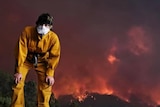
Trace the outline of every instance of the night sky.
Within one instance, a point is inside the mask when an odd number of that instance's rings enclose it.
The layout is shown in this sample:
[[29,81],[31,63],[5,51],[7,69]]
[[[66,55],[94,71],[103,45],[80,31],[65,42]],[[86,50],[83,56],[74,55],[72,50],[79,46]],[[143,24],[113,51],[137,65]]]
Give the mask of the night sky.
[[56,82],[54,86],[54,92],[58,95],[72,94],[76,96],[84,94],[86,92],[96,92],[102,94],[112,94],[117,95],[125,100],[130,101],[131,96],[134,95],[147,102],[156,103],[160,103],[160,59],[160,44],[159,40],[160,28],[160,0],[87,0],[22,0],[13,0],[15,1],[6,0],[0,3],[1,8],[0,11],[1,15],[0,16],[1,24],[0,29],[1,33],[0,46],[0,69],[5,72],[13,74],[14,70],[14,48],[18,37],[25,26],[31,25],[35,26],[35,22],[40,14],[46,12],[47,12],[54,16],[53,29],[60,38],[62,50],[60,63],[55,73]]

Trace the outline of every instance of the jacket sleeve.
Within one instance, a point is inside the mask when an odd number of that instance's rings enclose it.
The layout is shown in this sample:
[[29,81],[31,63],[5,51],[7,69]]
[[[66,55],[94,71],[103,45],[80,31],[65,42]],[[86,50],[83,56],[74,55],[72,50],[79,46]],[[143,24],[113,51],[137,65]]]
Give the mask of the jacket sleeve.
[[26,30],[24,30],[21,34],[18,40],[17,45],[15,51],[16,63],[15,72],[22,73],[23,71],[22,72],[22,67],[25,61],[28,51],[27,47],[27,43]]
[[54,73],[57,66],[59,62],[60,56],[60,42],[58,37],[56,36],[52,42],[52,45],[50,50],[49,51],[48,65],[46,73],[47,76],[54,76]]

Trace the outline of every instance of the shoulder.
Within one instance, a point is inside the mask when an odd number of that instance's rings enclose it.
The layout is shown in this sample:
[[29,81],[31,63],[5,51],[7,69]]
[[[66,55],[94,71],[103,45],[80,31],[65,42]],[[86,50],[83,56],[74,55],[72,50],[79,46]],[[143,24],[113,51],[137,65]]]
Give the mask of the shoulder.
[[24,26],[23,32],[22,30],[21,37],[27,38],[25,37],[29,38],[34,36],[35,34],[36,36],[36,28],[33,26],[26,26],[25,28]]
[[49,33],[49,37],[52,39],[57,40],[59,39],[58,35],[53,31],[50,31]]
[[24,31],[29,32],[35,31],[36,28],[33,26],[26,26],[24,29]]

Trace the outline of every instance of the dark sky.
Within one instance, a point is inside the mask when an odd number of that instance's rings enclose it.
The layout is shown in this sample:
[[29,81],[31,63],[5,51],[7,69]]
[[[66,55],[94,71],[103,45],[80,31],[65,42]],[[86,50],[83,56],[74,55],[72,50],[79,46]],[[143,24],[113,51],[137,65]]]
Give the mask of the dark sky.
[[0,16],[1,23],[0,30],[1,30],[0,49],[1,54],[0,69],[5,72],[10,73],[14,73],[14,47],[18,37],[25,26],[30,25],[34,26],[37,18],[42,12],[47,12],[54,16],[54,24],[53,29],[59,36],[61,42],[62,50],[61,60],[56,72],[56,82],[54,88],[56,94],[71,94],[80,95],[86,92],[97,92],[103,94],[105,93],[117,95],[129,101],[132,95],[137,95],[139,98],[149,102],[153,102],[160,103],[160,83],[159,85],[160,77],[160,63],[159,59],[160,55],[160,44],[159,40],[160,28],[160,0],[93,0],[25,0],[27,1],[17,0],[12,1],[6,0],[0,3],[1,8],[0,11],[1,15]]

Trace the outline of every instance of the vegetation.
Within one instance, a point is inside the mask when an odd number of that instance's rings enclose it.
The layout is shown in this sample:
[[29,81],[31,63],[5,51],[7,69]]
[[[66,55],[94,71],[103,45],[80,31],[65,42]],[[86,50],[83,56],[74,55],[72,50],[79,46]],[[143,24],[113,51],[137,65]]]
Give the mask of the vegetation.
[[6,73],[0,72],[0,107],[9,107],[9,106],[11,102],[12,89],[13,79],[14,78],[10,77],[12,76]]
[[[105,95],[95,94],[93,92],[91,96],[93,96],[97,99],[96,100],[91,97],[88,96],[83,102],[79,102],[78,100],[74,99],[72,95],[65,95],[58,98],[60,99],[55,99],[54,95],[51,96],[50,103],[50,107],[160,107],[160,105],[156,106],[149,105],[145,103],[141,103],[143,102],[139,100],[134,100],[134,103],[133,101],[129,103],[124,101],[113,95]],[[14,81],[12,76],[4,72],[0,72],[0,107],[9,107],[11,103],[12,90],[12,86]],[[25,90],[25,107],[37,107],[37,84],[33,81],[29,81],[25,83],[24,92]]]
[[[9,107],[11,103],[12,90],[12,86],[14,81],[12,76],[11,75],[4,72],[0,71],[0,107]],[[32,81],[29,81],[25,83],[24,92],[25,90],[25,107],[37,107],[37,91],[36,86],[37,88],[36,82]],[[50,107],[61,107],[57,99],[54,98],[54,95],[52,95],[50,101]]]

